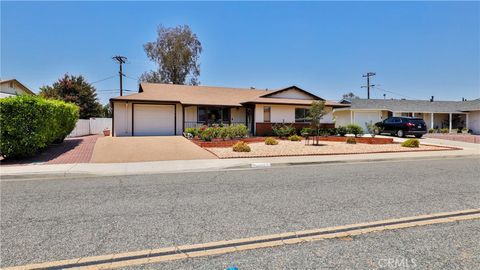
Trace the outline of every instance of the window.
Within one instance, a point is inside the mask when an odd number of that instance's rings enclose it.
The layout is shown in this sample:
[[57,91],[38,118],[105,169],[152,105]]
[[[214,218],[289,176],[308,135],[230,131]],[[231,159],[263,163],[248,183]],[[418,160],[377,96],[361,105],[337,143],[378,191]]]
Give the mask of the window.
[[197,121],[200,123],[207,123],[211,124],[216,123],[228,122],[230,118],[230,109],[228,108],[206,107],[198,107],[197,117]]
[[303,108],[295,108],[295,122],[310,122],[310,119],[308,119],[309,115],[309,109]]
[[271,107],[269,106],[264,106],[264,122],[271,122]]
[[198,112],[197,114],[198,122],[206,122],[207,120],[207,113],[208,113],[206,108],[204,107],[198,107]]

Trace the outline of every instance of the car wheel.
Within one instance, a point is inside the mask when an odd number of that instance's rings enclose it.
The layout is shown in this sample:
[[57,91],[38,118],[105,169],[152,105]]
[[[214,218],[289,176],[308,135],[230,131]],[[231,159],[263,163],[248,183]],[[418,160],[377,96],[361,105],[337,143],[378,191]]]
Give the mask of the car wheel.
[[415,135],[416,138],[420,138],[424,135],[420,134],[419,135]]
[[403,130],[398,130],[397,132],[397,136],[400,137],[404,137],[405,136]]

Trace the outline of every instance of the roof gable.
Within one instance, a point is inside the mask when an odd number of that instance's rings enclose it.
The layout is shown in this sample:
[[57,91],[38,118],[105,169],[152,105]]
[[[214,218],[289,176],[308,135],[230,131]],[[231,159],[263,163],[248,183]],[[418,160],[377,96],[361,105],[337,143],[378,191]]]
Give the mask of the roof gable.
[[276,90],[266,94],[260,96],[260,97],[265,98],[279,98],[292,99],[313,100],[325,100],[311,93],[296,86],[291,86],[282,89]]

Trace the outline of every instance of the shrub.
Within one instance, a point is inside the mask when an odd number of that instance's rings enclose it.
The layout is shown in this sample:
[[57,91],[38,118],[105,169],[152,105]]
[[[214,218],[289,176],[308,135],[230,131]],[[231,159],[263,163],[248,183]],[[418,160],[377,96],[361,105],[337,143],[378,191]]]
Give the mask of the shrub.
[[240,124],[236,125],[230,125],[229,128],[231,128],[233,130],[233,134],[235,138],[243,138],[247,136],[248,134],[248,127],[243,124]]
[[313,131],[312,128],[308,127],[303,127],[305,128],[302,128],[300,133],[302,136],[306,136],[313,135]]
[[49,100],[35,96],[18,96],[0,99],[0,124],[1,128],[0,139],[0,153],[7,158],[32,156],[53,142],[61,142],[74,128],[79,116],[79,109],[77,105],[55,100]]
[[246,143],[242,141],[239,141],[241,142],[237,142],[234,146],[233,144],[233,151],[236,152],[250,152],[251,150],[250,146]]
[[272,127],[273,133],[277,136],[281,138],[284,138],[289,136],[295,134],[296,130],[295,129],[292,125],[280,124],[274,124]]
[[407,139],[407,140],[401,143],[402,148],[403,147],[418,148],[420,144],[419,140],[417,139]]
[[354,124],[350,124],[346,127],[349,134],[353,134],[356,137],[362,136],[364,133],[364,132],[363,128],[358,125]]
[[199,136],[201,140],[206,141],[211,141],[214,137],[215,139],[216,132],[216,128],[212,127],[208,127],[200,132]]
[[436,129],[430,128],[428,131],[428,133],[436,133]]
[[370,134],[372,138],[376,136],[375,135],[380,133],[380,127],[379,127],[371,121],[370,122],[366,122],[365,124],[367,128],[368,133]]
[[339,126],[337,129],[337,133],[341,136],[343,136],[341,137],[345,136],[348,132],[347,128],[343,126]]
[[277,145],[278,143],[278,141],[272,137],[267,137],[265,140],[265,144],[268,145]]
[[355,139],[356,138],[350,137],[348,137],[346,141],[347,144],[356,144],[357,143]]
[[449,129],[447,128],[443,128],[439,131],[442,133],[449,133]]
[[336,136],[338,132],[337,128],[328,128],[328,129],[327,131],[330,136]]
[[194,137],[198,136],[200,131],[200,129],[195,127],[190,127],[192,128],[187,128],[186,127],[185,132],[190,134]]
[[295,134],[290,136],[289,135],[288,140],[293,141],[301,141],[301,137]]

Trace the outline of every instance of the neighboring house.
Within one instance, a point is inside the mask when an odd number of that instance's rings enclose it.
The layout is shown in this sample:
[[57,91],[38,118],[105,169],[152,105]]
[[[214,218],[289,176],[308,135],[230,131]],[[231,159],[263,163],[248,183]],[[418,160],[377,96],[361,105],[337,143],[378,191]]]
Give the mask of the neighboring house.
[[344,105],[350,103],[350,107],[335,109],[333,113],[336,121],[335,122],[337,126],[343,126],[354,123],[366,128],[366,123],[372,122],[375,123],[381,121],[390,116],[411,116],[423,118],[427,125],[427,128],[447,128],[451,131],[460,128],[465,128],[470,129],[475,133],[480,133],[480,99],[469,101],[434,101],[424,100],[366,99],[353,99],[348,102],[343,101]]
[[[139,93],[110,99],[113,110],[113,136],[140,136],[163,135],[180,135],[186,128],[214,124],[245,124],[252,134],[262,135],[270,133],[273,123],[291,123],[298,129],[309,125],[306,118],[309,107],[313,101],[319,101],[323,99],[298,87],[293,86],[277,90],[264,90],[218,87],[165,84],[142,83],[139,87]],[[323,118],[322,122],[325,127],[334,126],[332,114],[333,108],[349,106],[326,100],[326,110],[331,112]]]
[[22,94],[29,95],[36,95],[31,90],[17,80],[15,79],[11,79],[7,80],[0,80],[0,98],[3,98],[11,96],[22,95]]

